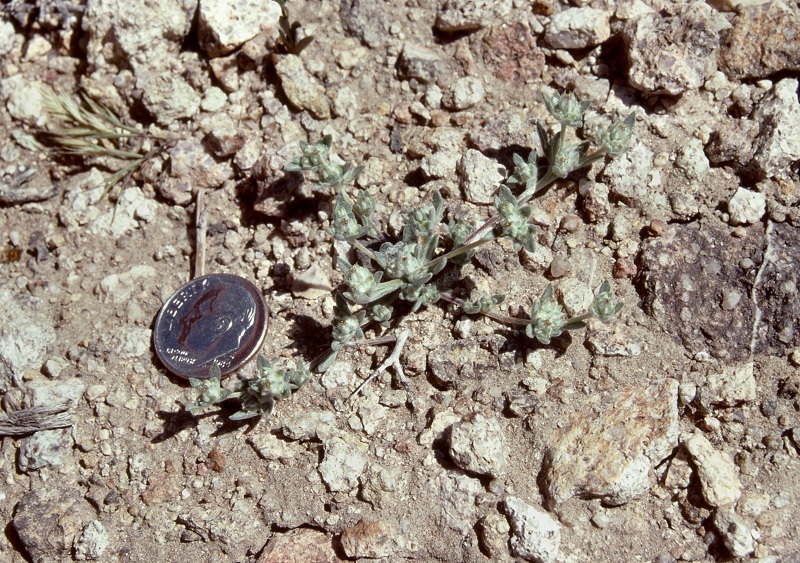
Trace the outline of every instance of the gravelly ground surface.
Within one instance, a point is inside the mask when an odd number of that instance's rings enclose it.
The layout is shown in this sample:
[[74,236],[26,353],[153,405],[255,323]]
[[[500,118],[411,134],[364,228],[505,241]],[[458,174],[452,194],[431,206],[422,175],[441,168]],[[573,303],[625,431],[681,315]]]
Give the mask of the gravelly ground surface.
[[[796,3],[716,2],[502,0],[288,1],[289,12],[315,40],[297,57],[276,47],[279,6],[265,2],[10,1],[0,11],[0,389],[6,413],[70,401],[68,427],[17,433],[0,419],[0,514],[5,530],[0,542],[2,561],[330,561],[365,558],[431,561],[725,561],[736,557],[788,562],[800,559],[800,459],[800,324],[798,320],[800,105],[798,98],[800,11]],[[614,326],[593,325],[543,346],[512,329],[441,303],[407,316],[391,330],[411,330],[402,358],[411,395],[387,372],[350,403],[346,398],[390,352],[386,346],[352,348],[263,421],[230,423],[235,403],[190,416],[191,388],[160,365],[152,348],[153,319],[164,301],[193,274],[195,192],[204,190],[209,224],[206,270],[239,274],[262,289],[272,316],[264,354],[275,360],[312,359],[328,345],[334,289],[341,282],[327,232],[333,194],[298,185],[281,168],[306,143],[331,133],[338,156],[366,166],[356,185],[376,196],[382,229],[397,236],[404,212],[441,189],[450,216],[478,222],[490,217],[491,193],[507,175],[512,153],[536,150],[535,122],[551,124],[541,93],[567,90],[592,103],[582,135],[636,112],[635,137],[625,155],[574,174],[534,202],[533,220],[540,228],[538,250],[517,252],[503,241],[489,246],[443,282],[458,294],[504,293],[506,314],[525,311],[550,281],[565,304],[579,307],[608,278],[626,309]],[[106,195],[104,183],[119,162],[59,157],[35,144],[48,120],[40,93],[45,86],[67,94],[82,90],[155,137],[171,140],[129,179]]]

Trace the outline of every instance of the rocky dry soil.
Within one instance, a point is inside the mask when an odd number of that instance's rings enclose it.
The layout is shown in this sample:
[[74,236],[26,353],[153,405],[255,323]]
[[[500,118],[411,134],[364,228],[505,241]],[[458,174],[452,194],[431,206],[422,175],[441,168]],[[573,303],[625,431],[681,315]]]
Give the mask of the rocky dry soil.
[[[0,561],[254,562],[367,560],[600,562],[649,561],[800,561],[800,267],[800,101],[800,9],[796,2],[623,0],[287,0],[289,13],[314,40],[297,56],[278,41],[279,5],[265,0],[9,0],[0,13],[0,387],[5,415],[0,418]],[[605,278],[626,306],[617,324],[590,326],[543,346],[510,328],[442,302],[397,320],[411,334],[402,356],[409,395],[389,370],[348,403],[347,397],[391,351],[387,346],[350,348],[265,420],[230,422],[236,403],[189,415],[192,389],[157,362],[152,343],[153,320],[164,300],[193,274],[196,192],[205,192],[209,226],[206,269],[243,275],[262,290],[272,314],[264,354],[275,361],[310,360],[327,346],[333,310],[333,290],[340,282],[328,233],[332,192],[311,190],[281,169],[307,143],[330,133],[339,157],[366,166],[356,184],[376,197],[383,230],[396,236],[405,211],[441,189],[450,215],[477,223],[489,217],[492,194],[511,168],[511,154],[538,148],[535,122],[552,123],[541,94],[567,91],[592,102],[582,133],[636,112],[635,137],[626,153],[577,172],[535,201],[532,219],[539,227],[539,246],[533,253],[496,242],[446,279],[456,292],[505,293],[504,312],[520,315],[551,281],[567,309],[582,310]],[[148,134],[137,150],[158,149],[132,177],[106,194],[105,184],[119,161],[56,155],[40,132],[53,124],[42,103],[45,86],[70,95],[81,90]]]

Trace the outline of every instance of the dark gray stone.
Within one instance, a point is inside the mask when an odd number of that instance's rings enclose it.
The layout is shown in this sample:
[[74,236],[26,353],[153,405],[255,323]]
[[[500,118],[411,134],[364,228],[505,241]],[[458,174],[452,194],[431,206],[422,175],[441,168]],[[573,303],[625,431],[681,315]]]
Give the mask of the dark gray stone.
[[388,18],[389,11],[382,0],[343,0],[340,9],[340,16],[343,28],[348,33],[356,37],[372,48],[384,46],[389,38],[388,29],[389,25]]
[[[644,310],[661,323],[665,331],[679,339],[688,350],[695,354],[704,352],[722,360],[739,361],[749,358],[757,305],[760,311],[753,352],[783,355],[800,345],[800,304],[798,297],[800,278],[796,265],[800,260],[800,230],[789,223],[772,224],[767,234],[761,225],[754,225],[746,229],[744,238],[732,238],[730,229],[713,219],[674,227],[662,237],[645,239],[639,258]],[[726,293],[733,291],[742,296],[734,308],[724,307]],[[762,269],[765,253],[768,261]],[[756,301],[752,300],[754,284]]]
[[437,83],[441,85],[446,84],[452,79],[454,71],[447,59],[440,53],[422,46],[411,43],[406,43],[398,59],[398,77],[406,79],[415,79],[422,84]]
[[13,520],[13,524],[19,538],[26,551],[34,563],[41,563],[70,560],[70,552],[75,538],[95,516],[90,506],[82,497],[79,489],[63,484],[60,488],[50,487],[29,492],[17,504]]
[[757,289],[757,299],[762,311],[758,334],[757,351],[781,356],[800,346],[800,298],[800,271],[797,266],[800,262],[800,229],[787,223],[772,225],[769,236],[768,262],[764,268]]
[[[723,290],[732,290],[749,297],[765,242],[763,229],[753,227],[747,230],[748,237],[733,240],[729,228],[712,220],[676,226],[661,237],[645,239],[639,258],[640,262],[639,279],[642,283],[644,311],[660,322],[666,332],[678,338],[689,351],[695,354],[704,352],[721,359],[732,360],[744,360],[750,356],[750,344],[755,308],[751,299],[743,297],[735,309],[728,311],[722,308]],[[738,266],[743,259],[749,259],[756,265],[747,269]]]

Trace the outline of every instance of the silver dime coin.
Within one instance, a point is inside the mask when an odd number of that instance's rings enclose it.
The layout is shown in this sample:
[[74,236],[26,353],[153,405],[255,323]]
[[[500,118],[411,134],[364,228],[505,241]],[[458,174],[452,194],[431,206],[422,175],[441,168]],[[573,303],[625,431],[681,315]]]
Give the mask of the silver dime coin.
[[211,366],[216,362],[223,375],[233,372],[251,359],[258,352],[265,338],[268,326],[268,312],[263,297],[255,285],[240,276],[229,274],[209,274],[194,279],[179,288],[165,303],[156,317],[154,331],[154,346],[159,358],[168,369],[180,377],[201,379],[208,378]]

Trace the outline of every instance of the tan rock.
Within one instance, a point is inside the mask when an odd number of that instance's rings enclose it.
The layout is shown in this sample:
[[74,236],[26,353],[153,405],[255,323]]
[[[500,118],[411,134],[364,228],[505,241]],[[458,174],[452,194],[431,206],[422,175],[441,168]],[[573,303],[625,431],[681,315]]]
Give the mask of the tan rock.
[[651,469],[669,455],[678,442],[677,380],[667,379],[647,386],[630,387],[611,393],[594,395],[576,413],[563,429],[557,431],[545,458],[545,485],[548,497],[556,504],[576,496],[583,498],[601,498],[610,504],[624,504],[649,488]]
[[684,446],[692,458],[696,467],[701,486],[701,491],[706,502],[715,507],[724,506],[736,502],[742,495],[742,486],[737,473],[736,467],[730,455],[715,449],[708,439],[700,434],[696,434],[684,442]]

